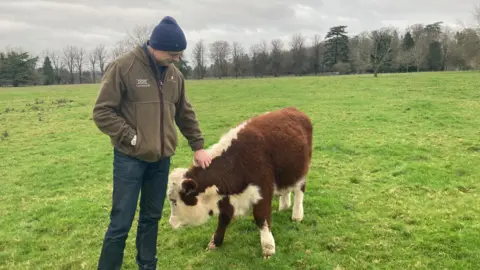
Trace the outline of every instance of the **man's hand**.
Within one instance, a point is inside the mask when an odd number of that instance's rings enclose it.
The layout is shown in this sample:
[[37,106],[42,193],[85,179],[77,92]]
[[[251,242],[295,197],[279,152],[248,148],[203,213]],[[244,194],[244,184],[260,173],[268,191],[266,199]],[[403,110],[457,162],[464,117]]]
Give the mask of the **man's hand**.
[[200,165],[203,169],[207,168],[211,163],[211,158],[208,154],[204,149],[199,150],[195,151],[194,156],[195,162]]

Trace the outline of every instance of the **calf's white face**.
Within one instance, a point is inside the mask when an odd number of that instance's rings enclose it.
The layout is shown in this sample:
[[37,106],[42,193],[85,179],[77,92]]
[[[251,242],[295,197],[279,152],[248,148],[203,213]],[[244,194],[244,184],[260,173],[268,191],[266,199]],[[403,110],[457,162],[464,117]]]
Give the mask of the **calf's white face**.
[[171,213],[169,221],[170,225],[175,229],[186,226],[194,226],[204,224],[214,214],[218,214],[219,211],[217,203],[222,197],[218,195],[216,186],[208,187],[205,192],[199,193],[197,191],[197,184],[194,180],[185,178],[184,175],[187,169],[183,168],[177,168],[172,171],[169,177],[169,180],[167,196],[170,203]]

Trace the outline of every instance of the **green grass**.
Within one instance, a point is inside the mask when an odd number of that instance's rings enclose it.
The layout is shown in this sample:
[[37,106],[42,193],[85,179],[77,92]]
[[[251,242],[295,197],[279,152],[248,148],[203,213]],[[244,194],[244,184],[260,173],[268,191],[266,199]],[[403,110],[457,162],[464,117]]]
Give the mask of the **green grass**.
[[[168,225],[169,208],[167,203],[160,225],[158,249],[159,269],[435,269],[477,269],[480,261],[480,102],[480,73],[435,73],[369,76],[353,76],[187,81],[189,97],[195,107],[208,145],[212,144],[234,124],[253,115],[285,106],[296,106],[310,115],[314,124],[314,157],[305,199],[305,219],[300,225],[290,221],[290,211],[273,213],[273,231],[277,246],[277,255],[264,262],[261,253],[259,233],[250,217],[234,221],[228,229],[224,244],[219,250],[206,252],[205,248],[216,226],[215,218],[204,226],[173,232]],[[0,89],[0,214],[0,269],[95,269],[110,210],[112,179],[112,151],[107,137],[98,131],[91,119],[91,110],[97,94],[98,85]],[[128,238],[123,269],[135,269],[135,222]],[[183,137],[171,167],[186,166],[193,158]]]

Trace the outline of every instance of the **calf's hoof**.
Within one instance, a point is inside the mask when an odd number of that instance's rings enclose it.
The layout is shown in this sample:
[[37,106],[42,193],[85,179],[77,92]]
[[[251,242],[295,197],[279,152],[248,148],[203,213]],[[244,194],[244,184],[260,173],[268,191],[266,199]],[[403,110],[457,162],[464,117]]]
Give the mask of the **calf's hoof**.
[[301,210],[294,209],[294,210],[291,217],[292,221],[301,222],[303,220],[304,216],[303,211]]
[[267,244],[262,246],[262,254],[264,258],[264,259],[268,259],[275,254],[275,246]]
[[278,210],[281,211],[283,211],[289,209],[291,207],[291,203],[287,202],[283,201],[285,200],[280,200],[279,206]]
[[298,222],[298,223],[302,222],[303,218],[303,216],[292,216],[292,221]]
[[212,235],[212,237],[208,245],[207,246],[206,251],[213,250],[217,248],[216,244],[214,242],[215,235]]
[[213,239],[210,243],[209,241],[208,247],[207,245],[206,251],[213,250],[214,250],[218,247],[214,244]]

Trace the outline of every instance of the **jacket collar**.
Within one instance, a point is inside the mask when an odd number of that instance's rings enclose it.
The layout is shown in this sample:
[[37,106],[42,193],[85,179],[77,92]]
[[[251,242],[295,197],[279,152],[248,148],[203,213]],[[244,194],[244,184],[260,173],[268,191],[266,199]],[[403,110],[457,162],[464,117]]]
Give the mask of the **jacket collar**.
[[143,64],[148,65],[150,65],[148,58],[150,56],[148,56],[143,48],[143,45],[136,45],[135,50],[134,48],[133,52]]
[[[140,45],[136,45],[134,50],[133,51],[134,54],[140,59],[142,63],[146,65],[150,65],[150,61],[149,58],[151,58],[153,62],[154,61],[153,57],[150,54],[147,48],[148,42],[148,41]],[[166,68],[170,68],[169,67],[174,64],[169,64],[171,65],[166,66]]]
[[148,41],[141,45],[137,45],[134,51],[134,54],[139,58],[141,62],[149,67],[152,71],[157,79],[158,80],[162,81],[163,80],[162,75],[165,75],[167,70],[169,70],[170,66],[159,66],[149,52],[147,47],[148,43]]

